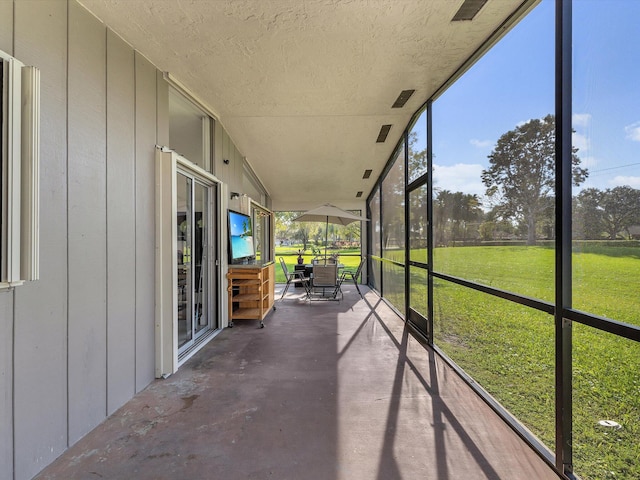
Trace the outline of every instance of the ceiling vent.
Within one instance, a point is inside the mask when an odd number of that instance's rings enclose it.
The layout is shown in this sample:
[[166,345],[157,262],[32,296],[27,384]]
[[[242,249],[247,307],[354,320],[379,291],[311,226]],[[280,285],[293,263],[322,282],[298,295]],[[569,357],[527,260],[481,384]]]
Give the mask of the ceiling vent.
[[386,139],[392,126],[393,125],[390,124],[386,125],[382,125],[378,136],[376,141],[377,143],[381,143],[385,142]]
[[362,191],[358,191],[356,194],[356,198],[358,198],[362,197],[363,193]]
[[415,91],[416,90],[403,90],[398,97],[392,106],[392,108],[402,108],[406,103]]
[[477,14],[481,9],[487,2],[487,0],[465,0],[451,21],[471,21]]
[[372,173],[372,171],[371,169],[366,169],[362,178],[365,179],[371,178],[370,177]]

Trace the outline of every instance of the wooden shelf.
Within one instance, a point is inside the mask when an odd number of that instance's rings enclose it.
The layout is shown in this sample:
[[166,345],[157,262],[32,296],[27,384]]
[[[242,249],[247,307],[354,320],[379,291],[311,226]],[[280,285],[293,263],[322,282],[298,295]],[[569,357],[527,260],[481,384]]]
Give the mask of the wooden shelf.
[[261,283],[260,280],[256,279],[248,279],[236,278],[238,279],[234,279],[234,286],[253,285],[257,285]]
[[229,327],[233,327],[234,319],[260,320],[260,327],[264,326],[263,320],[273,307],[274,300],[275,278],[274,263],[263,266],[230,266],[227,274],[228,284]]
[[248,293],[236,294],[233,299],[234,303],[236,302],[241,303],[239,302],[244,302],[257,301],[262,299],[262,297],[259,293],[255,292],[257,293]]
[[239,319],[254,319],[261,320],[261,308],[237,308],[233,313],[234,318]]

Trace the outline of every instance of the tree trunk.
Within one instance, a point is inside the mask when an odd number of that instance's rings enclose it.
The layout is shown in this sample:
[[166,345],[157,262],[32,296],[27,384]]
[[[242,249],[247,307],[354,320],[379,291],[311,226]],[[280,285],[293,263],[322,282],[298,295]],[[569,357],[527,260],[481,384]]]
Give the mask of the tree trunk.
[[535,215],[531,214],[530,213],[528,220],[528,226],[527,245],[536,245],[536,220]]

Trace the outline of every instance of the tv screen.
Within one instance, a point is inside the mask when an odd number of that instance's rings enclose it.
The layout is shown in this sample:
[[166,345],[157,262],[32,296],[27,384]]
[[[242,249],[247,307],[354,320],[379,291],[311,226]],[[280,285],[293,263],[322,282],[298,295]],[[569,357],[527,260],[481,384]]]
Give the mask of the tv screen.
[[241,213],[229,210],[228,215],[229,244],[230,254],[230,263],[240,263],[254,258],[255,254],[251,221],[250,217]]

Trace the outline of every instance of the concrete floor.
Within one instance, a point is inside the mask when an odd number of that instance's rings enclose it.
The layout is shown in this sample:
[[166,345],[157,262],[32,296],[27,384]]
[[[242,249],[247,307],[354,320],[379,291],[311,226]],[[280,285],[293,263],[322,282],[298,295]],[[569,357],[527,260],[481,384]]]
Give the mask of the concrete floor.
[[439,479],[555,479],[559,478],[469,387],[431,351],[424,348],[406,330],[402,321],[372,292],[367,292],[365,302],[352,287],[346,287],[343,302],[299,302],[297,290],[289,294],[265,320],[265,329],[260,329],[256,321],[237,321],[233,329],[226,329],[168,379],[155,381],[42,472],[37,479],[169,479],[388,480]]

